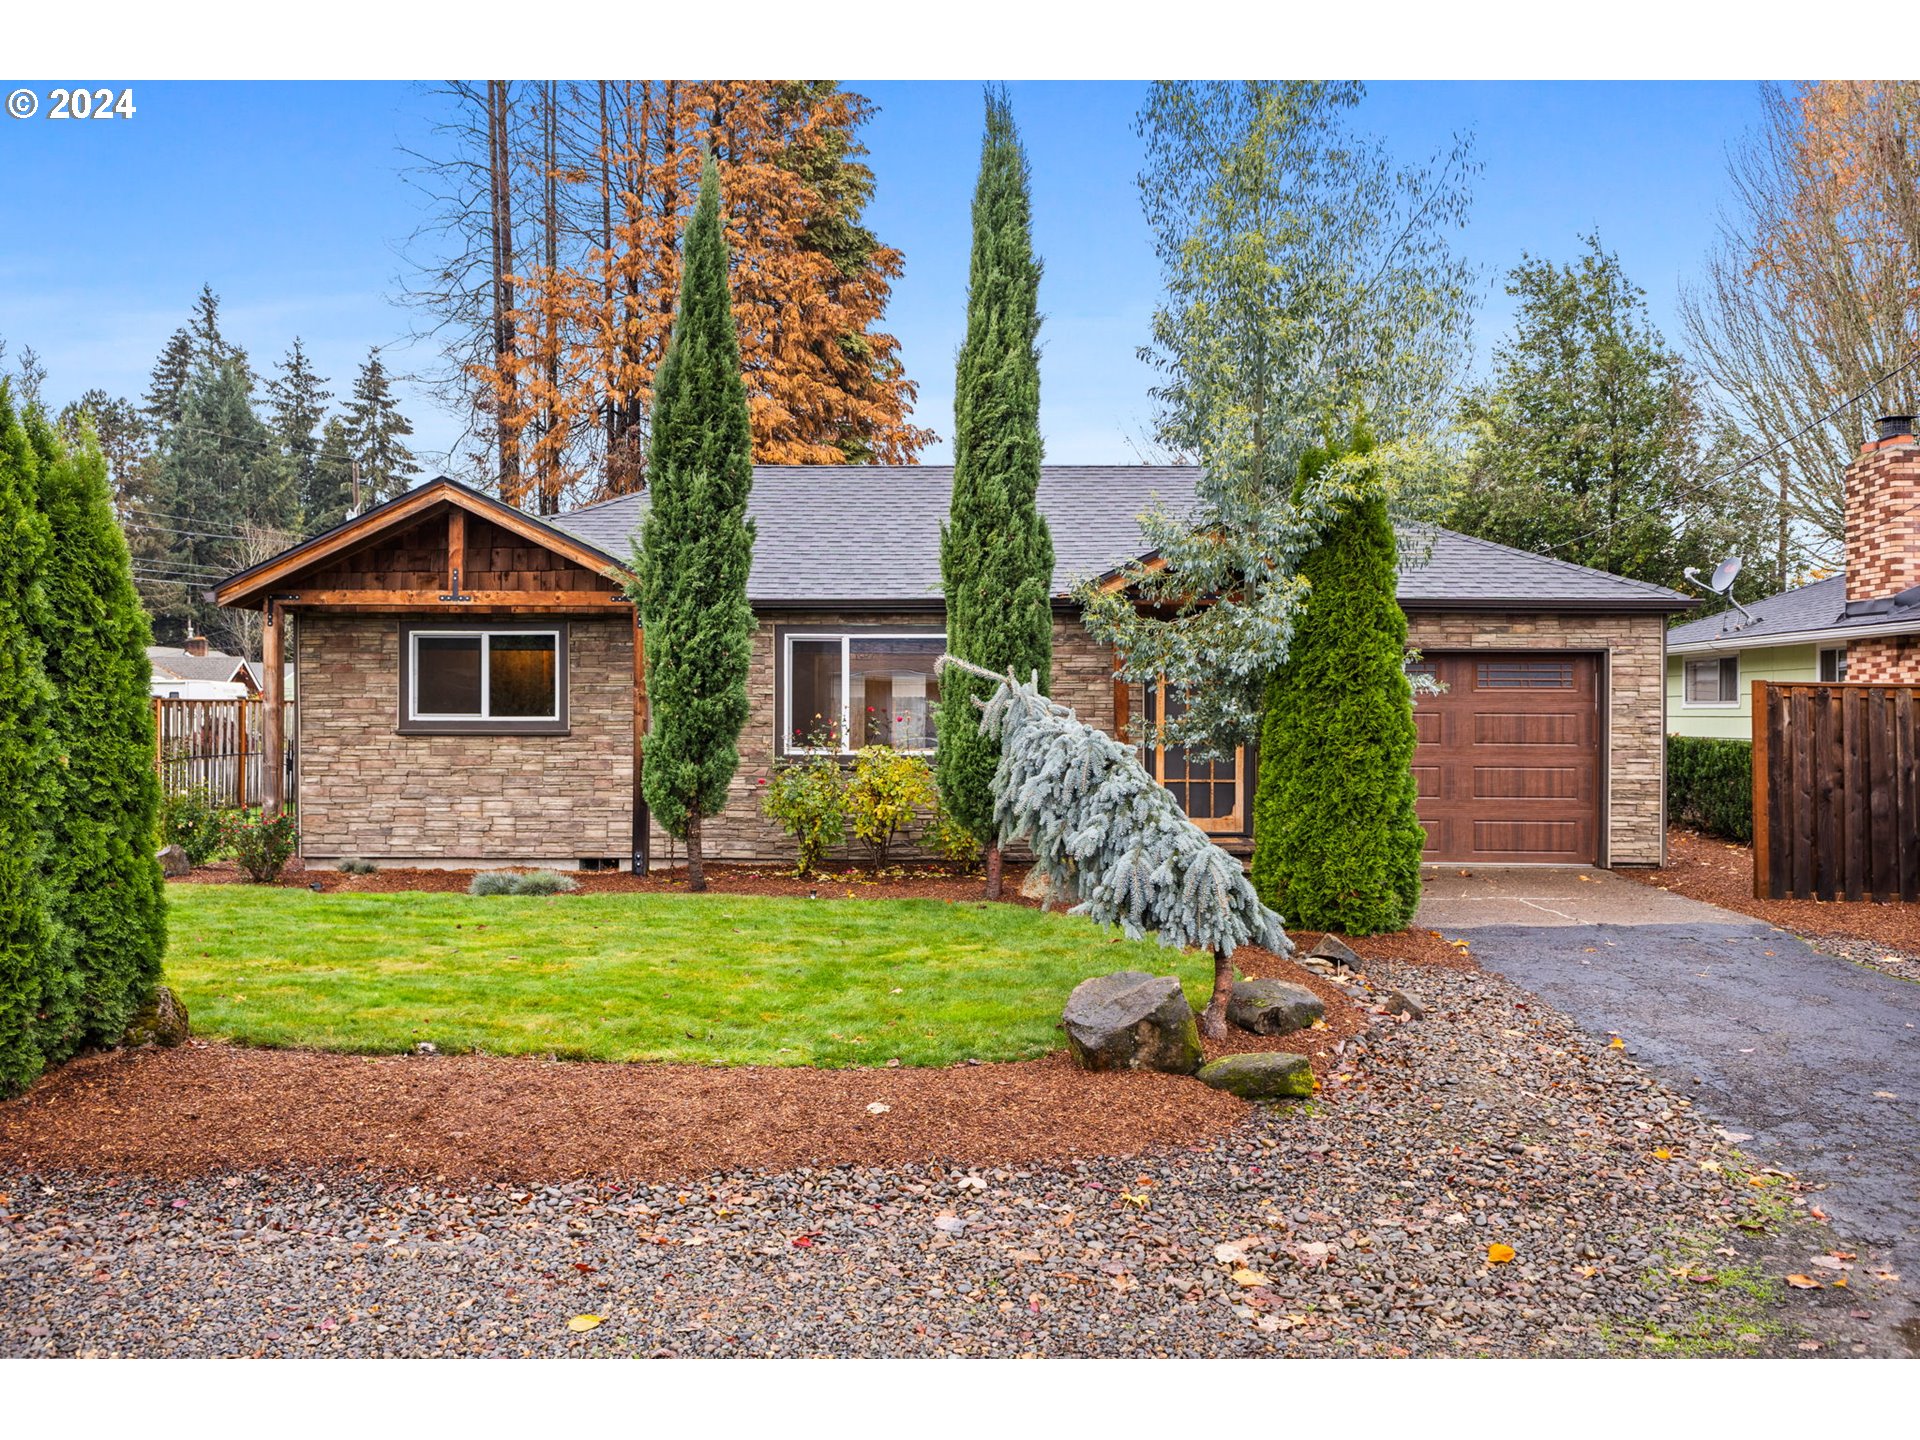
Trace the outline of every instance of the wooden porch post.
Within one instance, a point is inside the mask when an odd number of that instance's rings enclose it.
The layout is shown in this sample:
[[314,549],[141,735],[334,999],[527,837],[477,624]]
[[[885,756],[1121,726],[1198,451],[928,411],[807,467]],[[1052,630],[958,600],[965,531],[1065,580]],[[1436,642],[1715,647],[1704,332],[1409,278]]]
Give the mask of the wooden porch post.
[[285,802],[285,758],[283,717],[285,612],[276,600],[269,598],[265,603],[265,622],[263,628],[263,779],[262,789],[263,815],[269,819],[281,813]]
[[448,550],[446,583],[449,595],[459,596],[464,582],[464,566],[466,547],[465,511],[457,505],[449,509],[447,535]]
[[643,789],[644,743],[648,722],[644,636],[636,605],[633,612],[632,718],[633,732],[632,794],[631,807],[632,820],[631,869],[633,874],[645,876],[650,868],[650,837],[649,816]]

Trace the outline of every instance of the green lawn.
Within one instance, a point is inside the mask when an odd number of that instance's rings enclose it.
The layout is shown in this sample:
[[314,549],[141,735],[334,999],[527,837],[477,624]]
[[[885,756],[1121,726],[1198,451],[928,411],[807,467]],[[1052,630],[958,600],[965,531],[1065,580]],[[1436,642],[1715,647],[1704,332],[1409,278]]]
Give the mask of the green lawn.
[[723,895],[496,897],[432,894],[333,895],[245,885],[172,886],[167,977],[189,1009],[194,1032],[248,1043],[372,1053],[403,1051],[430,1040],[443,1051],[554,1054],[571,1058],[780,1065],[928,1065],[1037,1056],[1063,1044],[1056,1026],[1066,995],[1083,978],[1125,968],[1179,974],[1196,1004],[1205,1001],[1211,974],[1208,958],[1122,940],[1079,918],[1008,905],[914,900],[817,901]]

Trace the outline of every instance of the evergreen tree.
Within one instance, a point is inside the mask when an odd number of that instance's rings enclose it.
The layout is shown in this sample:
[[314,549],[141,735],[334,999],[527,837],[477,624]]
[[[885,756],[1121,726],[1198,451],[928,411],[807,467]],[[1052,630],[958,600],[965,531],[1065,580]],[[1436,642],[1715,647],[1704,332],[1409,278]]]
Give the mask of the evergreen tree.
[[160,793],[153,762],[155,739],[149,692],[149,626],[133,585],[129,552],[113,514],[105,460],[89,436],[70,453],[46,424],[28,422],[39,465],[39,498],[51,544],[43,568],[45,605],[44,662],[54,696],[51,718],[53,800],[46,824],[48,900],[66,963],[45,999],[44,1060],[55,1063],[82,1045],[116,1043],[159,979],[165,936],[163,883],[154,850]]
[[250,375],[241,360],[231,358],[195,369],[183,398],[181,421],[166,431],[160,445],[155,507],[165,518],[155,524],[168,541],[162,562],[142,560],[149,573],[166,577],[142,588],[155,619],[203,628],[218,617],[217,609],[200,597],[203,590],[233,568],[247,530],[292,535],[297,525],[297,503],[291,471],[271,431],[253,410]]
[[314,479],[303,508],[303,528],[308,535],[320,533],[341,523],[347,518],[353,504],[352,449],[346,421],[338,416],[328,417],[322,432],[314,467]]
[[162,429],[178,423],[181,417],[187,385],[194,366],[194,340],[184,326],[172,334],[155,363],[150,378],[148,390],[143,400],[142,412],[155,428]]
[[643,625],[650,718],[642,779],[646,800],[663,827],[687,842],[689,889],[703,891],[701,820],[720,811],[738,767],[738,739],[749,712],[747,682],[755,620],[746,594],[755,528],[746,514],[752,479],[751,427],[728,286],[728,256],[721,218],[718,168],[710,155],[703,167],[699,196],[685,233],[678,307],[671,341],[659,369],[653,409],[650,505],[634,555],[635,580],[628,588]]
[[1078,719],[1073,711],[1041,695],[1032,685],[972,667],[948,654],[939,662],[944,682],[950,686],[959,668],[990,688],[977,722],[1001,751],[992,786],[994,833],[1005,842],[1025,838],[1056,890],[1079,897],[1072,910],[1102,924],[1117,924],[1132,938],[1152,933],[1164,947],[1207,949],[1214,957],[1214,985],[1199,1028],[1210,1038],[1223,1038],[1233,982],[1232,954],[1241,944],[1260,944],[1284,956],[1293,950],[1278,916],[1262,904],[1240,864],[1187,818],[1170,792],[1153,780],[1133,747]]
[[314,371],[299,337],[295,338],[275,377],[268,385],[273,430],[291,466],[305,533],[313,533],[322,527],[313,525],[313,511],[321,498],[316,494],[320,440],[316,433],[324,417],[326,402],[332,393],[324,388],[327,382]]
[[28,434],[15,415],[10,384],[0,379],[0,777],[0,986],[0,1096],[17,1093],[43,1068],[46,1036],[43,1016],[50,1005],[58,1012],[66,995],[62,977],[55,969],[62,957],[60,933],[49,910],[44,872],[53,765],[49,720],[52,692],[44,671],[39,637],[47,628],[39,573],[48,545],[45,521],[38,509],[37,464]]
[[419,471],[414,456],[402,441],[413,429],[398,408],[376,346],[359,371],[346,417],[352,456],[360,464],[362,485],[366,488],[367,504],[392,499],[409,488],[409,479]]
[[[949,518],[941,537],[948,650],[999,675],[1010,670],[1025,681],[1037,671],[1040,691],[1050,689],[1052,542],[1035,502],[1043,450],[1039,426],[1038,295],[1041,265],[1033,253],[1028,167],[1004,89],[988,93],[980,170],[973,202],[967,331],[956,370],[953,490]],[[987,841],[986,894],[999,897],[1002,853],[993,836],[992,783],[999,747],[979,726],[973,699],[986,693],[984,682],[959,670],[949,671],[938,712],[937,779],[947,813]]]
[[190,340],[193,363],[214,366],[230,360],[237,360],[244,366],[248,362],[245,351],[227,341],[221,330],[219,318],[220,297],[206,283],[196,300],[187,330]]
[[[1252,878],[1261,899],[1298,928],[1366,934],[1402,929],[1410,922],[1420,891],[1419,865],[1426,837],[1415,816],[1416,783],[1410,769],[1416,740],[1410,685],[1404,669],[1407,624],[1397,601],[1397,544],[1385,497],[1375,492],[1349,501],[1302,563],[1300,573],[1310,586],[1297,617],[1286,661],[1269,687],[1259,755]],[[1362,426],[1348,441],[1309,451],[1300,464],[1303,489],[1334,464],[1360,462],[1375,446]]]
[[82,449],[89,428],[108,468],[108,477],[114,496],[123,504],[144,504],[140,490],[142,482],[141,469],[151,454],[150,428],[143,412],[128,399],[111,397],[96,387],[62,408],[58,418],[59,434],[69,449]]

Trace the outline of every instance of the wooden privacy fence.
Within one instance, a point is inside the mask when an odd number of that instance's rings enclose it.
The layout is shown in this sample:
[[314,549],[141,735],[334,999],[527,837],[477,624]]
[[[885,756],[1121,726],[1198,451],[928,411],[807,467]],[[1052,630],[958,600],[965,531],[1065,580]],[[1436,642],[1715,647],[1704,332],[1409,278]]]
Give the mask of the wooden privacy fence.
[[[182,794],[202,786],[216,808],[243,808],[260,804],[264,795],[265,707],[261,697],[226,699],[189,699],[156,696],[153,701],[156,732],[156,761],[164,795]],[[293,794],[294,752],[290,739],[286,747],[286,795]],[[293,703],[284,705],[287,713],[286,732],[291,738]]]
[[1758,898],[1920,900],[1920,684],[1790,684],[1756,681],[1753,688],[1753,795],[1755,894]]

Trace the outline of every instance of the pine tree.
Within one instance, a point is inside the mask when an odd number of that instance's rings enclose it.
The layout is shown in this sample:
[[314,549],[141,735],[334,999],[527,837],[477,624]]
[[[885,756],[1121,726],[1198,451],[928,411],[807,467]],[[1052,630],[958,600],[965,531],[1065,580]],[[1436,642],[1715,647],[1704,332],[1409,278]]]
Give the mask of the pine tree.
[[61,984],[49,986],[44,1060],[52,1064],[83,1044],[114,1044],[159,979],[165,936],[164,886],[153,849],[160,795],[153,760],[155,737],[149,694],[149,626],[133,584],[128,549],[114,518],[105,460],[89,436],[70,453],[44,423],[28,426],[39,466],[39,499],[51,544],[42,569],[46,601],[45,670],[55,696],[51,716],[54,798],[46,824],[48,901],[66,955]]
[[194,340],[184,326],[172,334],[154,365],[146,395],[143,399],[142,412],[155,428],[162,429],[178,423],[182,413],[186,388],[194,366]]
[[[949,518],[941,539],[948,650],[997,674],[1010,670],[1024,679],[1037,672],[1041,692],[1050,689],[1052,543],[1035,501],[1043,452],[1039,425],[1038,294],[1041,266],[1032,251],[1028,166],[1004,91],[989,92],[980,171],[974,199],[967,328],[956,374],[953,490]],[[992,835],[992,782],[999,751],[978,724],[973,699],[985,693],[980,681],[952,671],[939,708],[936,772],[943,803],[953,817],[983,839]],[[1001,848],[989,840],[986,853],[986,894],[997,899],[1001,881]]]
[[45,675],[39,637],[45,630],[44,599],[39,572],[47,550],[46,524],[38,509],[37,463],[26,431],[15,416],[10,384],[0,379],[0,775],[6,778],[0,786],[0,1096],[14,1094],[28,1085],[44,1066],[46,1034],[42,1017],[50,1003],[58,1011],[65,992],[63,977],[54,971],[61,958],[60,934],[49,908],[44,872],[53,764],[49,719],[53,693]]
[[415,458],[402,439],[413,433],[411,424],[399,410],[377,348],[372,349],[356,378],[353,395],[346,416],[351,454],[361,467],[361,481],[369,504],[391,499],[409,489],[409,479],[419,471]]
[[[1410,769],[1416,740],[1410,685],[1404,669],[1407,623],[1397,600],[1397,542],[1385,499],[1376,494],[1349,503],[1302,562],[1301,573],[1311,586],[1294,628],[1286,662],[1269,687],[1261,740],[1252,877],[1261,899],[1298,928],[1366,934],[1403,929],[1410,921],[1420,893],[1420,860],[1426,837],[1415,815],[1417,785]],[[1300,464],[1303,487],[1335,463],[1367,456],[1374,444],[1361,426],[1348,441],[1308,452]]]
[[248,362],[245,351],[227,341],[221,330],[219,317],[220,297],[204,283],[202,290],[196,299],[187,330],[191,342],[193,363],[214,366],[230,360],[237,360],[244,366]]
[[304,510],[303,527],[309,536],[333,528],[347,518],[354,504],[352,446],[346,422],[341,416],[328,417],[322,432],[314,469],[314,478]]
[[325,509],[316,493],[320,441],[316,433],[325,415],[326,401],[333,397],[325,387],[327,381],[313,370],[299,337],[295,337],[276,377],[268,383],[273,430],[291,465],[304,531],[312,534],[319,528],[312,523],[315,506]]
[[992,675],[949,654],[939,662],[947,695],[959,669],[993,688],[976,722],[1001,752],[992,783],[994,832],[1000,843],[1025,838],[1057,891],[1079,897],[1072,910],[1104,925],[1117,923],[1130,938],[1152,933],[1164,947],[1207,949],[1214,957],[1214,990],[1199,1027],[1210,1039],[1224,1037],[1233,981],[1232,955],[1239,945],[1253,943],[1285,955],[1293,949],[1278,917],[1263,905],[1240,865],[1185,816],[1174,797],[1146,772],[1137,749],[1086,723],[1027,683]]
[[635,582],[629,587],[644,633],[650,727],[643,752],[645,799],[664,828],[687,842],[689,889],[703,891],[701,820],[720,811],[738,767],[738,739],[749,713],[747,682],[755,620],[746,594],[755,528],[746,514],[752,479],[752,435],[728,288],[728,254],[722,225],[719,170],[710,156],[703,168],[699,197],[686,231],[679,298],[672,339],[659,370],[653,408],[650,506],[634,556]]

